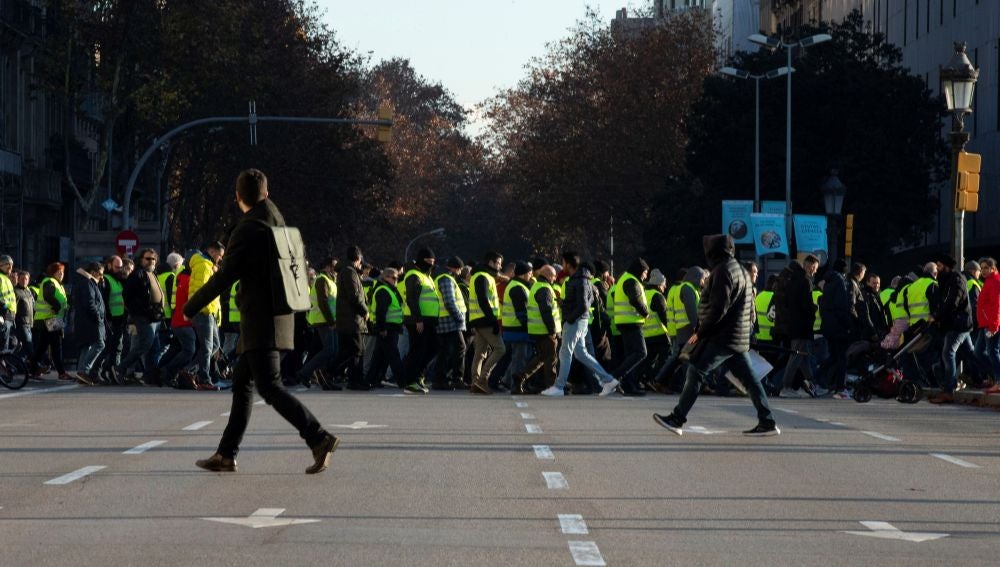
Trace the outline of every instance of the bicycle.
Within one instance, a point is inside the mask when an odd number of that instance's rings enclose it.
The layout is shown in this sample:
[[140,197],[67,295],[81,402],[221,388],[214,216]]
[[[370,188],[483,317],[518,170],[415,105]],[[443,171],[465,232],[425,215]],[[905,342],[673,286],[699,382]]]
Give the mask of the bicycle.
[[[27,363],[19,353],[21,346],[17,338],[13,336],[13,332],[6,332],[7,338],[6,343],[0,351],[0,385],[12,390],[17,390],[23,388],[26,384],[28,380],[28,367]],[[0,317],[0,326],[4,320]]]

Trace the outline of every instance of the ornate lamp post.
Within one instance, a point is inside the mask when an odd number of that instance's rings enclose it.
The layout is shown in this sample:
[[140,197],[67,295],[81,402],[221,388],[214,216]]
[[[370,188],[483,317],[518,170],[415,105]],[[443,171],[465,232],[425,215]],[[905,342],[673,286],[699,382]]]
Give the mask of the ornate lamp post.
[[840,228],[844,199],[847,189],[839,179],[838,170],[832,169],[829,176],[819,188],[823,196],[825,213],[829,217],[828,224],[829,253],[827,263],[831,264],[837,257],[839,250]]
[[964,264],[964,222],[965,210],[959,210],[957,200],[957,167],[959,154],[963,151],[970,137],[969,133],[964,131],[964,118],[972,112],[972,103],[979,72],[971,63],[966,54],[966,43],[957,41],[954,45],[955,51],[948,65],[940,69],[941,84],[947,107],[953,118],[951,135],[952,153],[952,172],[951,181],[955,203],[952,224],[952,255],[960,265]]

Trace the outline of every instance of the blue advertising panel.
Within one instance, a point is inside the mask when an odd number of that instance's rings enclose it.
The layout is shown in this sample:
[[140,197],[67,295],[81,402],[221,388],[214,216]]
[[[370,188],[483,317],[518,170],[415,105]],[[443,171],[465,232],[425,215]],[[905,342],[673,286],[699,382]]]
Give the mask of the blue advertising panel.
[[730,235],[737,244],[753,244],[753,235],[751,234],[750,219],[753,209],[753,202],[740,200],[724,200],[722,203],[722,233]]
[[797,250],[800,255],[811,254],[817,256],[825,264],[828,254],[827,225],[827,217],[820,215],[794,215],[794,229]]
[[751,223],[754,242],[758,256],[777,253],[789,255],[788,239],[786,232],[784,215],[760,213],[751,214]]

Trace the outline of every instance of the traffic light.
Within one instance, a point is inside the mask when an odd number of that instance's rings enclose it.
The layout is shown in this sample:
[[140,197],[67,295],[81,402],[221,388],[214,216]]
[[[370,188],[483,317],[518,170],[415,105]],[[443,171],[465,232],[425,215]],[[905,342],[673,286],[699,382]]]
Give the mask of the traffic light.
[[852,255],[853,249],[853,242],[854,214],[848,214],[846,217],[845,242],[845,257],[849,259]]
[[[392,137],[392,125],[378,125],[376,132],[376,140],[382,143],[387,143],[391,141]],[[383,103],[379,106],[378,113],[378,119],[391,121],[393,118],[393,110],[388,104]]]
[[980,177],[982,155],[959,151],[956,169],[956,194],[955,203],[956,211],[977,212],[979,201]]

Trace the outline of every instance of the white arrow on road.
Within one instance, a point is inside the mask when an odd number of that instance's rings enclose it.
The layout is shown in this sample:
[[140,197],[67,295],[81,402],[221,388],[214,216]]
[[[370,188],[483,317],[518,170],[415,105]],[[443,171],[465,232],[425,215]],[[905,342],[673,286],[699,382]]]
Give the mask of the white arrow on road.
[[278,527],[314,523],[320,522],[320,520],[314,519],[277,519],[286,509],[268,508],[262,508],[245,518],[220,518],[210,517],[201,519],[209,521],[239,525],[254,528]]
[[384,428],[388,426],[384,425],[369,425],[369,422],[365,421],[357,421],[349,425],[341,424],[330,424],[329,427],[345,428],[357,430],[361,429],[376,428]]
[[931,541],[949,536],[951,534],[934,533],[904,532],[886,522],[876,521],[861,521],[860,523],[872,531],[846,531],[843,533],[885,539],[893,539],[914,542],[918,542]]
[[691,426],[684,429],[686,431],[699,434],[708,435],[719,434],[726,433],[726,431],[720,430],[710,430],[704,427],[700,426]]

